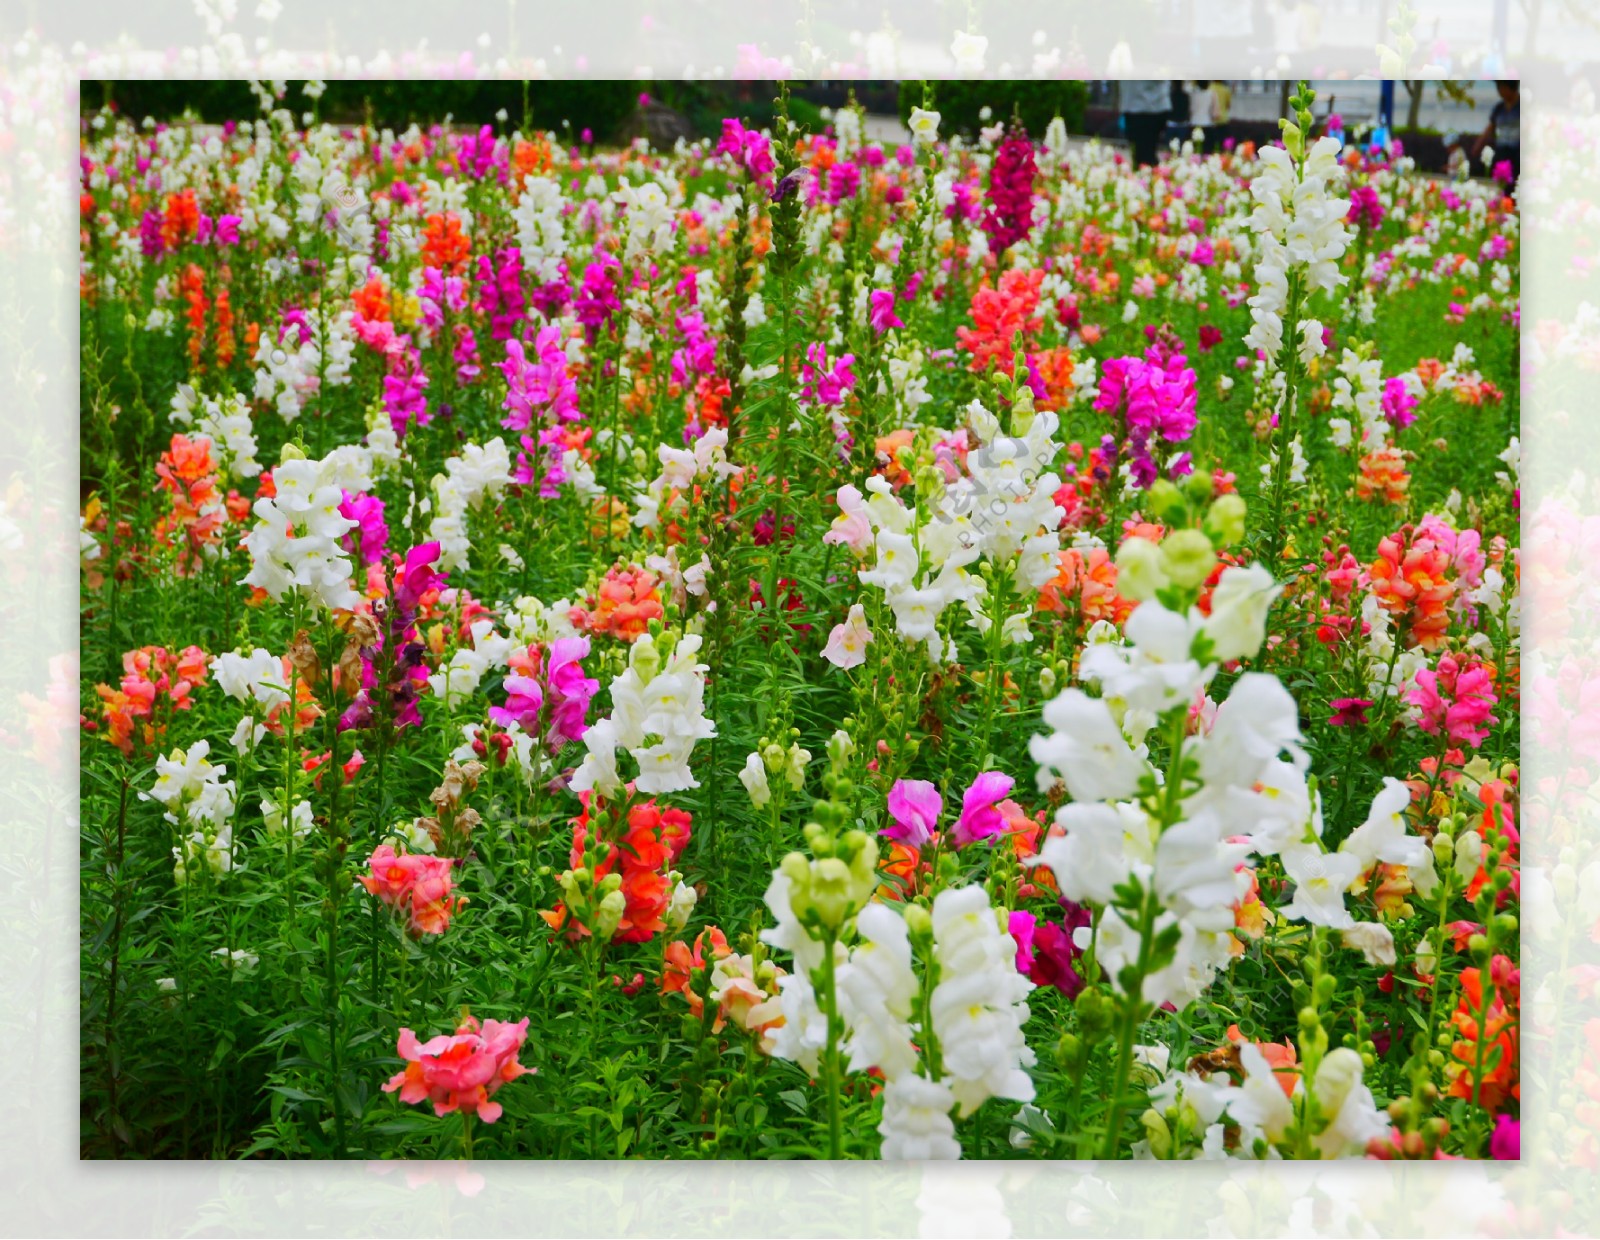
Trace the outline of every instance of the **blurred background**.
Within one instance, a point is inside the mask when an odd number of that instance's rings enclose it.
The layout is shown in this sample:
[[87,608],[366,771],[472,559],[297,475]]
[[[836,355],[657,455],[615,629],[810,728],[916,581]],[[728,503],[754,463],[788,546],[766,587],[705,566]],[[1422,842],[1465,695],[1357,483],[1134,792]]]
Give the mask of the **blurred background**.
[[[571,143],[617,144],[643,137],[659,148],[720,133],[722,119],[731,116],[760,129],[773,123],[776,80],[568,80],[556,81],[351,79],[328,81],[314,100],[302,80],[279,83],[282,105],[324,120],[402,130],[414,123],[549,129]],[[1155,99],[1166,107],[1154,134],[1163,146],[1188,138],[1199,125],[1211,150],[1228,142],[1270,142],[1278,136],[1277,120],[1288,113],[1289,81],[1264,79],[1127,81],[1037,78],[1006,81],[959,79],[932,82],[941,135],[976,139],[985,127],[1016,118],[1037,138],[1057,115],[1074,137],[1137,145],[1139,100]],[[1398,137],[1423,171],[1441,171],[1453,147],[1469,147],[1488,125],[1499,96],[1494,80],[1352,79],[1316,78],[1317,115],[1350,140]],[[260,109],[247,81],[163,79],[83,82],[79,106],[85,116],[108,104],[122,115],[171,122],[187,117],[212,124],[252,118]],[[866,110],[866,138],[892,147],[910,139],[905,119],[924,99],[924,82],[877,79],[791,81],[791,115],[802,128],[822,133],[836,110],[853,101]]]

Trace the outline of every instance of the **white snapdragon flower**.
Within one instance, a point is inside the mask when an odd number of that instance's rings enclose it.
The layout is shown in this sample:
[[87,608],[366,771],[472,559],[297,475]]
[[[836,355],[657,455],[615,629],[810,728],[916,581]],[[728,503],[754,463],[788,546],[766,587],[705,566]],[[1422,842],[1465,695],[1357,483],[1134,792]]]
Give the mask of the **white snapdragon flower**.
[[976,885],[940,890],[932,906],[932,925],[940,978],[929,1003],[931,1021],[941,1048],[945,1079],[964,1117],[992,1096],[1025,1102],[1033,1100],[1034,1084],[1025,1069],[1034,1063],[1034,1053],[1027,1047],[1022,1030],[1030,1012],[1025,999],[1034,984],[1015,970],[1016,942],[1001,930],[985,888]]
[[1043,720],[1052,733],[1031,738],[1029,752],[1039,767],[1040,792],[1047,791],[1057,779],[1064,781],[1075,802],[1121,799],[1132,795],[1148,766],[1134,754],[1105,701],[1090,697],[1080,689],[1069,688],[1044,707]]
[[908,124],[916,144],[920,146],[932,146],[938,139],[938,131],[942,115],[936,111],[927,110],[917,106],[912,109]]
[[285,459],[273,472],[276,496],[258,499],[252,508],[258,520],[245,542],[253,563],[244,583],[264,589],[275,601],[292,590],[309,596],[331,609],[352,609],[360,599],[350,584],[353,564],[339,540],[358,523],[340,513],[344,490],[340,483],[340,465],[332,456],[319,461],[296,458]]
[[883,1114],[878,1129],[883,1138],[881,1157],[885,1160],[955,1160],[960,1158],[961,1148],[954,1136],[954,1124],[950,1114],[956,1100],[948,1086],[911,1073],[889,1081],[883,1088]]
[[739,778],[756,808],[763,808],[771,801],[771,791],[767,777],[766,766],[759,752],[751,752],[739,774]]

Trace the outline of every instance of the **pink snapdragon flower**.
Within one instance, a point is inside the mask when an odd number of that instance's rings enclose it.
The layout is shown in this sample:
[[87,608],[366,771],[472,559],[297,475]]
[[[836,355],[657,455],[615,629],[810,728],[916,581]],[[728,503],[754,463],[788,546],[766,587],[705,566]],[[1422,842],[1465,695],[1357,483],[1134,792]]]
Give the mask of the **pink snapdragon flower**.
[[1443,731],[1452,742],[1478,747],[1487,739],[1489,727],[1499,722],[1492,709],[1498,701],[1489,669],[1476,661],[1463,664],[1453,655],[1444,655],[1435,670],[1423,669],[1417,673],[1413,687],[1405,694],[1405,700],[1420,710],[1419,728],[1432,736]]
[[893,289],[874,289],[870,294],[870,323],[876,333],[882,335],[892,328],[904,328],[905,324],[895,312],[895,295]]
[[1010,793],[1014,785],[1013,778],[999,771],[987,771],[980,774],[964,794],[962,811],[951,833],[952,846],[959,849],[976,840],[987,838],[1000,833],[1004,828],[1004,818],[996,805]]
[[391,844],[385,843],[378,846],[369,860],[369,874],[360,877],[360,882],[385,905],[408,918],[408,931],[413,938],[444,933],[454,912],[466,902],[466,898],[452,895],[452,874],[454,863],[451,859],[423,853],[397,853]]
[[459,1111],[491,1124],[503,1115],[503,1106],[491,1099],[502,1085],[534,1071],[517,1061],[526,1038],[530,1018],[514,1023],[491,1020],[480,1023],[468,1014],[454,1035],[441,1035],[422,1044],[410,1028],[401,1028],[396,1051],[406,1066],[382,1087],[384,1092],[399,1092],[401,1101],[409,1105],[429,1101],[439,1117]]
[[942,799],[934,785],[929,781],[901,779],[894,784],[889,794],[887,806],[892,823],[879,831],[885,837],[918,849],[932,841],[942,809]]

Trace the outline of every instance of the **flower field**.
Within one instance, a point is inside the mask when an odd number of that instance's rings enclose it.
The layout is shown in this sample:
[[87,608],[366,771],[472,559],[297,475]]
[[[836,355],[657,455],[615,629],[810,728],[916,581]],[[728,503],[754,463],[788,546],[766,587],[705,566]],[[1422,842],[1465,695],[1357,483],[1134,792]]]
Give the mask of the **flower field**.
[[81,1151],[86,1158],[1517,1158],[1519,1147],[1519,214],[1500,182],[1420,175],[1399,150],[1363,150],[1322,134],[1303,85],[1279,145],[1169,150],[1159,166],[998,116],[978,134],[942,132],[935,84],[899,146],[870,142],[853,107],[814,133],[780,121],[663,151],[517,127],[377,129],[316,121],[300,87],[221,127],[86,117],[81,146]]

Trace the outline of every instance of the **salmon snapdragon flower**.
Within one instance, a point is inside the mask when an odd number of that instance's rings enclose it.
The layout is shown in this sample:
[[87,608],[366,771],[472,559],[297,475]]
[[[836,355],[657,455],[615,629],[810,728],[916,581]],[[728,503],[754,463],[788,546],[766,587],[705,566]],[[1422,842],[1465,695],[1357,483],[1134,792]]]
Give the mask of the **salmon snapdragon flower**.
[[406,917],[408,931],[413,938],[443,934],[448,928],[451,916],[467,902],[466,897],[452,895],[452,859],[420,853],[398,853],[390,843],[378,845],[369,861],[370,874],[359,877],[364,887],[395,912]]
[[1386,537],[1379,543],[1378,557],[1368,568],[1369,588],[1385,610],[1402,621],[1407,643],[1432,652],[1444,644],[1450,622],[1448,606],[1455,594],[1456,582],[1450,574],[1451,561],[1447,552],[1431,539],[1412,537],[1408,528],[1397,534]]
[[574,627],[581,631],[614,636],[631,643],[645,631],[650,621],[664,616],[664,607],[658,591],[656,575],[641,568],[628,567],[610,569],[596,591],[583,605],[573,606],[569,619]]
[[401,1028],[396,1051],[407,1064],[382,1087],[385,1093],[399,1092],[401,1102],[412,1105],[429,1101],[439,1117],[459,1111],[492,1124],[503,1114],[503,1106],[492,1098],[503,1084],[535,1071],[517,1061],[527,1036],[529,1017],[515,1023],[490,1020],[480,1023],[468,1014],[454,1035],[440,1035],[423,1044],[409,1028]]
[[1405,468],[1403,454],[1399,448],[1388,446],[1363,456],[1359,463],[1359,475],[1356,481],[1357,497],[1365,502],[1379,496],[1386,504],[1403,505],[1406,500],[1411,476]]
[[165,732],[164,716],[192,708],[191,689],[206,684],[207,656],[198,646],[190,646],[175,654],[160,646],[146,646],[123,654],[124,675],[117,689],[101,684],[95,688],[101,700],[107,741],[129,756],[136,742],[152,747]]
[[188,436],[180,433],[172,436],[168,450],[162,454],[156,467],[158,486],[170,496],[171,511],[156,523],[155,534],[157,541],[166,542],[179,534],[182,539],[175,570],[182,577],[199,570],[205,550],[220,542],[220,531],[228,518],[228,511],[218,485],[218,468],[212,440],[204,435]]

